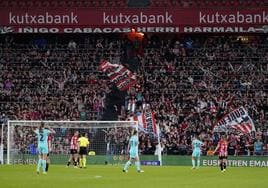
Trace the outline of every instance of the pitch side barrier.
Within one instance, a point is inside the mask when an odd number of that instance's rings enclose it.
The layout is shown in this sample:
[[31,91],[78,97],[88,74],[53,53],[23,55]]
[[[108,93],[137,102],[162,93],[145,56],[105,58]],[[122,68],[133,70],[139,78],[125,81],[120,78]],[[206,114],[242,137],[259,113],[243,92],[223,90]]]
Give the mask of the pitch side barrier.
[[[257,167],[268,168],[268,156],[238,156],[240,157],[233,156],[229,156],[226,164],[230,167]],[[191,156],[186,156],[171,155],[167,156],[162,156],[162,166],[191,166]],[[36,164],[37,160],[38,160],[38,156],[29,155],[25,155],[13,160],[9,162],[14,165],[19,164]],[[205,156],[201,158],[201,166],[206,167],[218,167],[218,156]],[[97,155],[95,156],[88,156],[87,160],[89,165],[104,165],[107,156],[103,155]],[[51,154],[50,156],[52,164],[61,165],[65,165],[69,157],[68,155],[63,155]],[[147,155],[141,155],[141,161],[142,165],[155,166],[160,166],[155,160],[155,156]],[[117,155],[112,157],[111,164],[116,165],[122,165],[127,161],[127,156],[119,156]]]

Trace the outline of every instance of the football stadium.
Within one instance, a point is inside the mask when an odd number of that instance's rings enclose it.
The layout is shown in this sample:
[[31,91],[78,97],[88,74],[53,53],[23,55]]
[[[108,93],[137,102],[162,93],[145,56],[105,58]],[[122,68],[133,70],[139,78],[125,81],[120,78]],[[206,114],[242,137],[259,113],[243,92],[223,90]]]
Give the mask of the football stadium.
[[268,0],[0,0],[0,188],[78,188],[82,187],[101,188],[154,188],[171,187],[190,188],[225,187],[242,188],[265,188],[268,184],[268,4]]

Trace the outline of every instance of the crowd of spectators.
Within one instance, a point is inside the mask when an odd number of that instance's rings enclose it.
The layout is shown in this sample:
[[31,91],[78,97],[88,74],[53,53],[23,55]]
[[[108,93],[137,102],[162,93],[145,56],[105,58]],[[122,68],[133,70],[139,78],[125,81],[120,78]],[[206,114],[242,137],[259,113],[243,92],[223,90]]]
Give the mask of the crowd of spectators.
[[[268,100],[267,96],[268,84],[267,76],[268,72],[268,38],[265,36],[243,37],[235,36],[196,36],[190,37],[186,37],[170,38],[152,37],[143,44],[143,55],[138,55],[140,64],[138,69],[139,83],[136,88],[131,90],[127,99],[125,109],[127,110],[121,114],[123,116],[132,115],[137,112],[141,112],[143,104],[149,104],[151,109],[155,111],[157,121],[160,125],[162,136],[162,144],[166,153],[175,154],[189,154],[191,151],[191,145],[192,135],[198,134],[205,143],[205,147],[203,149],[205,154],[209,151],[214,148],[219,139],[219,135],[212,132],[213,127],[217,121],[226,114],[237,107],[244,106],[254,121],[257,131],[254,135],[243,136],[235,134],[230,134],[229,141],[229,150],[231,154],[239,155],[254,154],[257,141],[263,142],[261,150],[268,152],[268,131],[267,127],[268,111]],[[151,147],[151,141],[149,140],[143,145]],[[133,101],[135,105],[135,109],[129,107],[133,106]]]
[[[102,58],[106,59],[113,63],[120,62],[123,57],[125,48],[123,48],[125,41],[113,36],[95,36],[91,37],[74,37],[75,41],[68,38],[54,36],[30,38],[25,37],[1,36],[0,51],[0,105],[1,109],[0,122],[5,124],[8,119],[27,120],[101,120],[106,107],[106,98],[113,87],[108,78],[98,70],[99,63]],[[14,138],[12,147],[17,151],[29,151],[29,147],[36,146],[34,133],[27,127],[22,127],[18,126],[10,137]],[[54,150],[55,153],[67,153],[69,145],[63,135],[57,135],[54,141],[55,145]],[[7,137],[5,128],[4,140],[6,149],[6,141]],[[63,143],[61,147],[59,143]]]
[[[106,96],[110,91],[110,86],[109,82],[98,70],[100,57],[111,59],[120,60],[121,55],[120,44],[107,39],[103,41],[87,38],[83,44],[83,48],[79,47],[74,41],[70,40],[70,42],[65,44],[55,42],[52,44],[45,39],[39,39],[33,40],[28,44],[18,43],[11,37],[6,37],[4,42],[0,44],[0,91],[1,111],[9,116],[10,119],[33,120],[99,120],[105,107]],[[114,45],[112,50],[110,45]]]
[[[138,82],[135,87],[129,89],[125,100],[125,106],[118,106],[118,115],[120,120],[125,120],[137,113],[142,111],[144,106],[149,106],[155,112],[156,118],[161,130],[161,145],[165,154],[189,154],[191,150],[191,142],[193,135],[198,134],[205,144],[203,150],[205,154],[209,153],[215,146],[219,139],[219,135],[212,132],[213,124],[231,110],[240,106],[244,106],[254,121],[257,131],[252,135],[240,135],[234,132],[229,134],[229,153],[235,155],[262,154],[268,150],[268,134],[267,123],[268,101],[267,97],[268,81],[268,38],[261,36],[240,37],[236,36],[187,36],[183,37],[169,36],[145,36],[138,53],[128,53],[135,49],[125,38],[112,35],[108,36],[80,36],[71,41],[70,36],[64,39],[55,37],[42,38],[38,37],[26,42],[26,38],[14,38],[10,36],[1,36],[0,51],[0,104],[1,110],[9,119],[32,120],[100,120],[105,109],[107,96],[112,90],[112,84],[107,77],[98,70],[99,61],[103,58],[113,63],[120,63],[125,56],[136,60],[136,73]],[[140,151],[144,154],[154,154],[158,142],[146,133],[140,133]],[[113,135],[111,130],[106,133],[106,141],[124,145],[128,134],[117,131]],[[24,140],[15,142],[22,144]],[[61,152],[66,149],[57,149]],[[59,143],[65,141],[60,139]]]

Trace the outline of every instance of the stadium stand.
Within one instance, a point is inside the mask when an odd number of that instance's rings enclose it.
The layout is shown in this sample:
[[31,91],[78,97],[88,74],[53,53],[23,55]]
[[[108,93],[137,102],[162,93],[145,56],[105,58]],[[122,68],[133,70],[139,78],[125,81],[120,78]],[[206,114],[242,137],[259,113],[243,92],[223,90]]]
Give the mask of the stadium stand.
[[[132,60],[137,63],[133,67],[138,77],[138,84],[126,93],[123,105],[118,105],[114,107],[119,119],[124,120],[141,111],[143,104],[149,104],[156,114],[156,118],[160,125],[161,131],[161,143],[166,154],[191,154],[191,135],[200,134],[205,143],[204,153],[209,152],[219,140],[219,135],[212,132],[212,128],[216,121],[231,110],[241,105],[246,107],[257,128],[256,135],[252,138],[231,133],[230,136],[229,153],[235,155],[254,155],[254,143],[257,139],[263,143],[263,154],[267,154],[268,134],[267,124],[268,102],[267,96],[268,82],[267,78],[268,66],[268,39],[265,35],[261,36],[205,36],[192,35],[182,36],[168,35],[164,38],[157,35],[147,35],[137,52],[134,42],[118,35],[60,35],[39,35],[31,36],[2,35],[0,46],[0,92],[1,110],[6,113],[1,115],[1,122],[11,119],[21,119],[34,120],[38,119],[55,120],[102,120],[110,100],[107,99],[113,88],[107,77],[98,70],[99,61],[103,58],[115,63],[123,62]],[[140,149],[143,154],[153,154],[157,143],[145,133],[140,133]],[[29,147],[25,141],[33,135],[21,138],[20,131],[29,131],[18,127],[16,144],[25,143],[21,148]],[[64,152],[64,146],[58,146],[55,152]],[[122,135],[119,131],[115,136]],[[118,143],[124,141],[117,139]],[[129,107],[135,104],[134,108]]]
[[[266,36],[256,37],[251,38],[250,42],[243,42],[241,38],[229,36],[201,37],[195,36],[191,37],[187,37],[171,38],[166,40],[156,37],[151,37],[144,46],[144,56],[139,56],[140,66],[138,71],[142,77],[138,87],[132,91],[126,101],[130,103],[134,101],[138,112],[141,111],[141,103],[149,103],[152,109],[156,112],[158,121],[164,135],[162,141],[167,153],[189,154],[191,150],[191,136],[194,134],[201,134],[206,143],[206,152],[218,141],[219,135],[212,133],[212,129],[217,120],[233,109],[237,108],[241,105],[245,106],[255,121],[255,125],[260,128],[255,138],[267,143],[265,135],[267,131],[267,59],[268,55],[267,46],[268,42]],[[233,133],[230,137],[232,141],[230,145],[235,145],[235,148],[231,148],[233,154],[240,154],[245,155],[249,152],[253,153],[253,142],[255,141],[248,137],[243,137],[238,141]],[[122,115],[131,113],[130,109],[126,114],[125,111]],[[150,140],[147,145],[151,145]],[[127,104],[126,108],[131,105]]]

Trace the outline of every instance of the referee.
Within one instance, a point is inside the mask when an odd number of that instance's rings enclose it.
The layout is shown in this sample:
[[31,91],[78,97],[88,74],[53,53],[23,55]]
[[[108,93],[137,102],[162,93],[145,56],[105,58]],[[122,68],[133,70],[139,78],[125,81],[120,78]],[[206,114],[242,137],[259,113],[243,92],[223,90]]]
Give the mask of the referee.
[[86,168],[86,160],[87,152],[87,148],[89,144],[89,142],[88,138],[85,137],[85,133],[82,133],[80,138],[78,139],[79,147],[79,152],[80,158],[79,165],[80,163],[80,168]]

